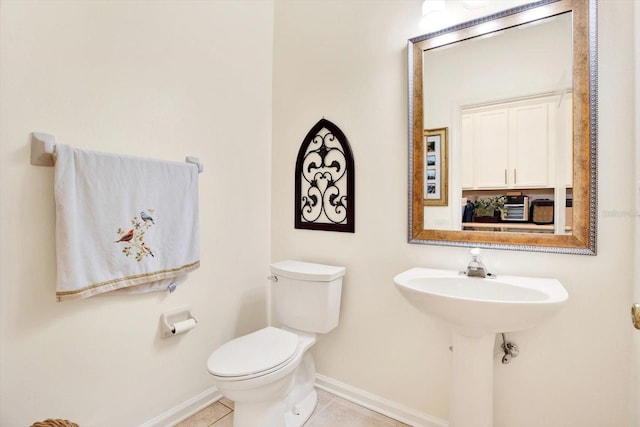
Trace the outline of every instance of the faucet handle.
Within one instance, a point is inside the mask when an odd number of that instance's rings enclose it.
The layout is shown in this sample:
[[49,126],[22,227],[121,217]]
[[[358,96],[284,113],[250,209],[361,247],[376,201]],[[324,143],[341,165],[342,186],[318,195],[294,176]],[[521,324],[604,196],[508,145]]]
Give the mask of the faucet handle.
[[477,248],[472,248],[470,251],[471,256],[476,257],[478,257],[479,256],[481,252],[480,248],[479,248],[475,247]]

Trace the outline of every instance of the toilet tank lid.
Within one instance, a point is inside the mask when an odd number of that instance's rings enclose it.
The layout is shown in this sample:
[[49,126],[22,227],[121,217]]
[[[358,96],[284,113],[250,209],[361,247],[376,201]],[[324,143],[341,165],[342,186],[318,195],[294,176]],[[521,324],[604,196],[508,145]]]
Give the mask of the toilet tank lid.
[[280,275],[292,279],[312,281],[330,281],[343,276],[346,271],[345,267],[320,264],[291,260],[276,262],[271,264],[271,270],[273,274]]

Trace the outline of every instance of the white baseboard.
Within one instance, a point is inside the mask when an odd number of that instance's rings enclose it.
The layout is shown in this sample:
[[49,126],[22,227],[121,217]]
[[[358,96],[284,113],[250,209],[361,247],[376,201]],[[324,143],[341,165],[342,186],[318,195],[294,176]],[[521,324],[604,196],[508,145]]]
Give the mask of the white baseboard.
[[[448,427],[447,421],[419,412],[394,402],[323,375],[317,374],[315,385],[319,388],[344,399],[414,427]],[[184,420],[222,398],[221,394],[216,387],[211,387],[190,399],[168,410],[156,417],[140,425],[139,427],[162,427],[173,426]]]
[[448,427],[447,421],[425,414],[365,391],[330,378],[323,375],[316,374],[316,386],[323,390],[359,405],[404,423],[416,427]]
[[210,405],[223,397],[216,387],[211,387],[190,399],[170,409],[151,420],[150,420],[139,426],[140,427],[162,427],[173,426]]

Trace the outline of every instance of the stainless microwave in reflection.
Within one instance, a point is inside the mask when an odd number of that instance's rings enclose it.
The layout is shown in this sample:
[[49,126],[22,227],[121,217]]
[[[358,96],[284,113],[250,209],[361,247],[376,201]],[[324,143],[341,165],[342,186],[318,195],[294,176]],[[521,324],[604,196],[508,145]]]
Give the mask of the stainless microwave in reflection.
[[506,200],[504,206],[501,216],[502,221],[518,221],[523,222],[529,221],[529,196],[506,196]]

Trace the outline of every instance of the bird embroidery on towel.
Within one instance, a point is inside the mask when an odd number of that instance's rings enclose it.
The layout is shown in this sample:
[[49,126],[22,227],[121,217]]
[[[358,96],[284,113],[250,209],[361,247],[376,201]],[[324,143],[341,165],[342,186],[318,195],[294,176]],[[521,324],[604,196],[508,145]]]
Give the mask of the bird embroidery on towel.
[[145,254],[145,255],[148,254],[152,256],[152,257],[156,257],[155,256],[151,250],[147,247],[146,248],[145,243],[142,243],[140,247]]
[[151,215],[155,211],[152,209],[147,209],[147,211],[140,212],[141,223],[136,215],[131,221],[133,228],[125,232],[124,229],[120,228],[116,231],[120,238],[113,243],[124,243],[127,245],[121,250],[127,257],[135,252],[135,259],[139,262],[148,255],[155,256],[151,249],[146,244],[144,240],[145,232],[155,223]]
[[126,234],[122,235],[120,239],[116,241],[115,242],[115,243],[124,242],[128,242],[132,240],[134,236],[134,231],[135,230],[131,229]]
[[155,223],[153,219],[150,215],[143,211],[140,214],[141,219],[146,223],[146,222],[151,221],[152,224],[156,224]]

